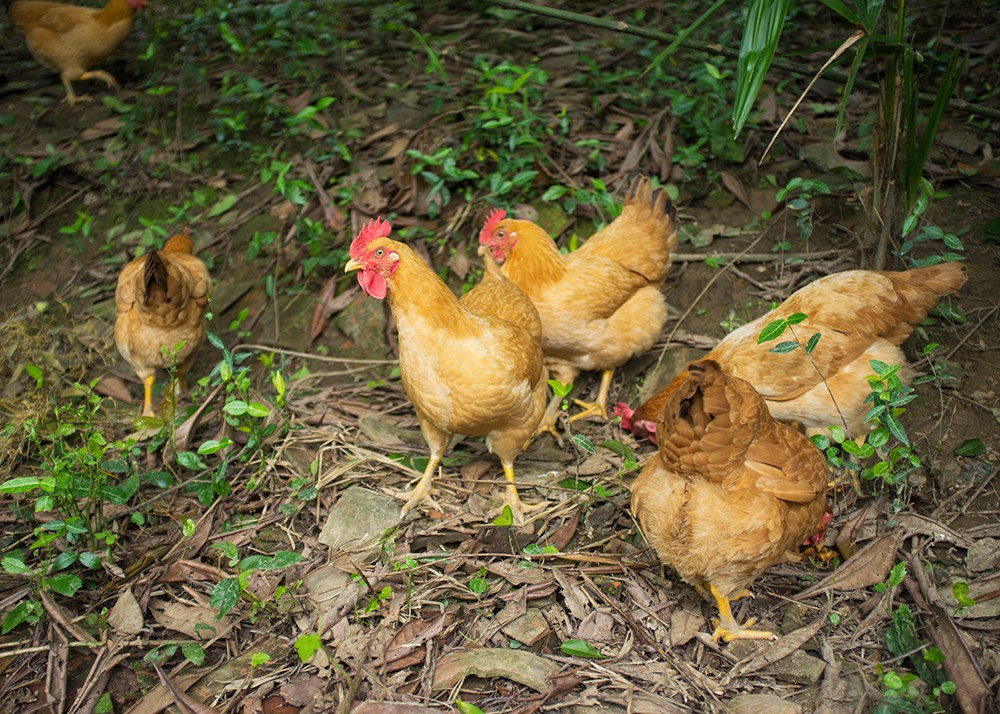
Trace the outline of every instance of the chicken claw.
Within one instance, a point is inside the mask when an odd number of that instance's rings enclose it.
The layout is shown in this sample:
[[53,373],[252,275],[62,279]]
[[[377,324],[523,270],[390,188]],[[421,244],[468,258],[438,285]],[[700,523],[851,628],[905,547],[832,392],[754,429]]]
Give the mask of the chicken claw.
[[593,402],[588,402],[581,400],[574,399],[573,402],[584,409],[580,412],[567,419],[570,423],[595,415],[600,415],[602,419],[608,420],[607,403],[608,395],[612,379],[614,373],[614,369],[602,371],[601,382],[597,399]]
[[[526,504],[521,501],[514,481],[514,473],[512,465],[504,465],[504,470],[507,481],[505,500],[504,505],[510,508],[514,525],[523,525],[525,521],[525,514],[532,511],[538,510],[547,505],[544,501],[537,504]],[[501,506],[501,513],[503,509]]]
[[433,504],[435,508],[440,508],[430,495],[431,488],[434,471],[439,463],[440,458],[436,460],[432,458],[429,462],[416,486],[409,491],[395,494],[395,498],[402,499],[407,499],[401,510],[401,518],[418,505],[424,501],[428,501]]
[[730,603],[731,599],[733,600],[749,595],[748,591],[744,590],[730,597],[721,595],[715,585],[710,585],[710,590],[717,602],[720,613],[720,618],[712,621],[715,627],[712,637],[713,643],[721,639],[727,642],[731,642],[735,639],[775,639],[775,635],[770,631],[746,629],[753,625],[756,620],[752,617],[743,625],[739,625],[733,616]]

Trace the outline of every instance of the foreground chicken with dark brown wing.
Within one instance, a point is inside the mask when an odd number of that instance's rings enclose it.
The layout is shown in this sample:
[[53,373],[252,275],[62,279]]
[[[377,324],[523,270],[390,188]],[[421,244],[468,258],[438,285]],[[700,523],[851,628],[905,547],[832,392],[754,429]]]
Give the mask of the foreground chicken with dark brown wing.
[[132,29],[134,10],[145,7],[145,0],[109,0],[103,8],[93,8],[43,0],[17,0],[9,6],[9,19],[24,35],[29,49],[40,64],[59,74],[66,91],[66,101],[71,105],[87,97],[75,95],[71,82],[83,79],[98,79],[117,89],[119,84],[109,73],[88,68],[109,56],[121,45]]
[[[765,399],[771,415],[778,420],[797,422],[813,430],[823,430],[832,425],[843,426],[851,437],[860,437],[868,432],[865,420],[870,407],[865,401],[871,389],[866,377],[874,372],[868,361],[875,359],[890,365],[902,364],[904,382],[908,381],[910,373],[900,346],[944,295],[957,291],[966,281],[965,265],[956,261],[923,268],[900,271],[852,270],[825,276],[799,289],[774,310],[728,334],[705,358],[717,361],[727,373],[749,381]],[[808,316],[780,339],[805,345],[814,334],[820,334],[811,355],[801,346],[786,354],[769,353],[775,342],[758,343],[758,337],[768,324],[797,314]],[[667,395],[665,391],[653,397],[635,412],[634,419],[654,419]]]
[[176,393],[185,392],[185,379],[193,361],[194,352],[206,335],[205,314],[211,291],[211,280],[205,264],[194,255],[194,246],[190,235],[186,232],[171,237],[160,251],[152,251],[129,262],[120,273],[115,296],[117,311],[115,338],[119,351],[144,383],[143,416],[154,416],[152,397],[156,369],[176,367]]
[[799,559],[795,548],[818,527],[824,511],[827,476],[826,460],[805,435],[771,417],[763,400],[748,382],[725,374],[716,362],[705,360],[690,364],[666,390],[660,413],[656,415],[658,451],[649,461],[633,485],[631,506],[646,538],[666,564],[707,597],[707,590],[715,599],[721,614],[712,639],[769,638],[772,633],[739,625],[732,615],[730,601],[746,594],[746,588],[772,564]]
[[429,496],[433,475],[455,434],[485,437],[488,449],[499,457],[507,480],[506,500],[516,523],[520,523],[529,507],[521,502],[515,484],[513,461],[537,426],[545,409],[546,375],[540,343],[541,328],[537,312],[523,292],[494,269],[485,271],[482,282],[458,300],[445,283],[406,245],[388,238],[392,226],[387,221],[375,220],[365,225],[351,245],[346,271],[357,270],[360,285],[371,297],[387,299],[398,328],[399,363],[403,387],[415,408],[423,435],[430,448],[430,458],[417,486],[405,495],[404,513]]
[[[626,196],[621,214],[572,253],[562,254],[551,237],[531,221],[510,219],[500,208],[487,219],[480,233],[480,241],[502,265],[502,272],[531,298],[540,315],[542,326],[542,347],[554,379],[571,384],[581,370],[601,370],[602,376],[598,397],[593,403],[576,401],[584,410],[571,417],[571,422],[597,413],[607,420],[607,399],[614,370],[635,355],[648,350],[659,337],[667,316],[666,303],[661,287],[671,263],[671,254],[678,242],[674,209],[664,191],[655,191],[649,178],[636,179]],[[541,428],[553,432],[560,398],[555,398],[550,405]]]

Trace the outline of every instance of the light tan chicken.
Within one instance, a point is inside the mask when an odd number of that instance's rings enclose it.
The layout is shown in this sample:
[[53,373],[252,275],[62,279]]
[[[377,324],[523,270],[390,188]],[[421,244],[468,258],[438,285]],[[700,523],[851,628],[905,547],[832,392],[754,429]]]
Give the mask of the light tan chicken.
[[186,232],[171,237],[160,251],[152,251],[129,262],[120,273],[115,296],[117,311],[115,338],[119,351],[144,383],[143,416],[154,416],[152,397],[156,369],[176,367],[175,391],[182,393],[186,390],[185,379],[194,358],[194,352],[206,335],[205,314],[211,291],[211,280],[205,264],[194,255],[194,246],[190,235]]
[[488,263],[481,282],[459,300],[437,274],[407,245],[390,239],[391,224],[377,219],[364,226],[351,245],[346,271],[357,270],[360,285],[372,298],[387,299],[398,328],[399,363],[403,387],[414,406],[423,435],[430,448],[430,458],[418,484],[405,498],[404,513],[429,496],[432,478],[454,435],[483,436],[490,451],[499,457],[507,482],[505,501],[516,523],[522,523],[526,512],[537,507],[522,503],[515,485],[514,460],[536,428],[545,409],[546,375],[540,343],[541,327],[537,312],[525,294]]
[[[843,426],[849,435],[860,438],[870,429],[864,422],[870,407],[864,403],[871,389],[866,377],[874,373],[868,360],[904,365],[903,377],[906,382],[910,374],[900,345],[943,296],[958,290],[966,280],[965,264],[954,262],[899,272],[855,270],[825,276],[799,289],[774,310],[728,334],[705,358],[717,361],[727,373],[749,381],[766,400],[771,415],[778,420],[798,422],[811,430],[823,430],[832,425]],[[758,344],[758,336],[767,325],[798,313],[809,316],[802,322],[791,327],[778,340]],[[798,341],[803,347],[816,332],[821,336],[810,356],[802,346],[786,354],[768,352],[781,341]],[[635,420],[654,419],[667,395],[661,392],[636,411]]]
[[9,19],[24,35],[29,49],[40,64],[59,74],[66,91],[66,101],[71,105],[88,97],[75,95],[72,81],[98,79],[118,90],[118,83],[109,73],[99,70],[90,70],[91,66],[105,59],[119,47],[131,31],[135,9],[145,7],[145,0],[109,0],[103,8],[92,8],[42,0],[18,0],[9,6]]
[[818,528],[824,512],[827,477],[826,460],[803,433],[772,419],[763,400],[748,382],[725,374],[714,361],[704,360],[690,364],[666,390],[656,417],[658,452],[649,460],[632,487],[631,507],[648,542],[654,547],[662,560],[707,598],[711,592],[721,612],[712,639],[769,638],[772,632],[750,629],[753,619],[741,626],[734,619],[729,602],[746,594],[746,588],[774,563],[798,560],[797,546]]
[[[502,273],[524,291],[535,304],[542,322],[542,346],[551,375],[562,383],[572,383],[581,370],[600,370],[602,375],[598,396],[594,402],[576,401],[584,409],[572,417],[571,421],[597,414],[607,420],[607,399],[614,371],[633,356],[649,349],[660,336],[668,312],[661,287],[671,264],[671,254],[678,242],[675,211],[664,191],[654,191],[650,179],[642,176],[633,183],[625,198],[621,214],[577,249],[565,256],[542,228],[529,221],[507,218],[505,212],[498,208],[486,221],[480,233],[480,241],[502,265]],[[552,399],[540,428],[554,433],[561,398]]]

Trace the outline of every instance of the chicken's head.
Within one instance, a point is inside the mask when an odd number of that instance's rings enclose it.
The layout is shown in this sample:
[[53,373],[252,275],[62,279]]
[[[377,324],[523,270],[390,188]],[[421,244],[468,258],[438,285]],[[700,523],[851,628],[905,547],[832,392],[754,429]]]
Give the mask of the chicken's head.
[[502,263],[509,257],[517,242],[517,233],[510,230],[510,223],[507,219],[506,213],[503,209],[497,208],[489,215],[482,228],[479,235],[480,244],[488,248],[495,260]]
[[392,247],[394,242],[388,239],[392,224],[377,217],[364,226],[352,243],[350,249],[350,259],[345,266],[345,272],[359,270],[358,282],[366,293],[377,299],[385,298],[387,290],[387,282],[398,267],[399,255]]
[[127,0],[127,3],[133,10],[138,9],[142,9],[146,7],[146,3],[145,0]]

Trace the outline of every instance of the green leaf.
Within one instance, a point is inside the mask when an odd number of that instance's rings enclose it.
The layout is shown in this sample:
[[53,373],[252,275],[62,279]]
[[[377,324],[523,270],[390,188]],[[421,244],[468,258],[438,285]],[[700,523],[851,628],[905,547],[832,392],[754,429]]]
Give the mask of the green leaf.
[[234,399],[226,403],[223,408],[223,411],[234,416],[242,416],[247,412],[249,405],[244,401]]
[[785,341],[768,350],[769,352],[779,354],[785,354],[793,351],[800,347],[799,342],[789,341]]
[[974,438],[972,439],[967,439],[958,447],[954,451],[955,455],[968,457],[977,456],[985,452],[985,444],[979,438]]
[[890,587],[898,587],[903,581],[907,572],[905,561],[901,561],[892,568],[889,575],[888,583]]
[[822,334],[820,333],[814,333],[809,339],[805,348],[806,355],[811,355],[818,345],[820,341]]
[[748,118],[774,56],[782,32],[784,20],[788,13],[790,0],[750,0],[746,13],[738,62],[737,84],[733,115],[734,136],[738,136]]
[[253,669],[269,663],[271,659],[270,655],[265,652],[257,652],[252,654],[251,659],[251,665]]
[[93,714],[113,714],[114,710],[113,701],[109,692],[102,693],[94,707]]
[[634,452],[631,448],[619,441],[610,439],[602,441],[597,445],[603,448],[606,448],[624,459],[636,461],[636,458]]
[[800,324],[808,318],[808,315],[803,313],[795,313],[784,319],[789,325],[793,325]]
[[229,194],[221,199],[209,209],[207,216],[209,218],[213,218],[228,212],[236,203],[238,199],[238,195],[234,194]]
[[43,374],[40,368],[33,364],[25,364],[25,371],[30,377],[36,381],[36,388],[42,388],[44,380]]
[[227,578],[219,582],[213,589],[211,594],[209,603],[211,607],[215,608],[219,611],[219,615],[217,619],[222,617],[229,613],[238,602],[240,593],[240,589],[238,581],[234,578]]
[[2,628],[0,628],[0,634],[5,635],[28,619],[28,609],[30,605],[28,601],[21,601],[11,609],[3,619]]
[[513,526],[513,516],[510,506],[505,504],[500,515],[493,520],[493,525],[498,527]]
[[22,493],[42,487],[42,480],[35,477],[17,477],[0,484],[0,493]]
[[757,344],[772,341],[781,335],[785,330],[788,324],[786,320],[782,319],[778,319],[765,326],[758,337]]
[[255,401],[251,401],[247,406],[246,413],[250,416],[256,418],[262,418],[267,416],[270,414],[270,410],[265,406]]
[[960,607],[970,607],[976,605],[976,600],[969,596],[969,586],[967,582],[959,580],[954,583],[952,587],[953,594],[957,602]]
[[459,714],[485,714],[484,711],[475,705],[456,698],[455,705],[458,710]]
[[26,565],[21,551],[16,551],[3,557],[2,561],[2,566],[5,572],[9,574],[30,574],[34,571]]
[[200,666],[204,664],[206,656],[205,650],[201,645],[191,642],[181,644],[181,649],[182,653],[187,660],[196,666]]
[[46,579],[45,583],[54,591],[67,597],[72,597],[82,587],[83,583],[81,579],[76,575],[63,573]]
[[911,445],[904,427],[898,417],[890,411],[886,411],[883,415],[882,419],[886,427],[895,438],[907,446]]
[[607,657],[603,654],[587,641],[578,639],[564,641],[560,647],[562,653],[568,656],[574,656],[589,659],[602,659]]
[[571,441],[579,448],[583,451],[591,455],[596,453],[596,447],[593,442],[586,436],[580,433],[577,433],[572,436]]
[[314,634],[303,635],[296,639],[295,643],[295,647],[301,662],[305,664],[309,662],[322,647],[320,635]]
[[197,454],[189,451],[183,451],[176,454],[177,461],[180,465],[193,471],[204,471],[208,466],[201,460]]

